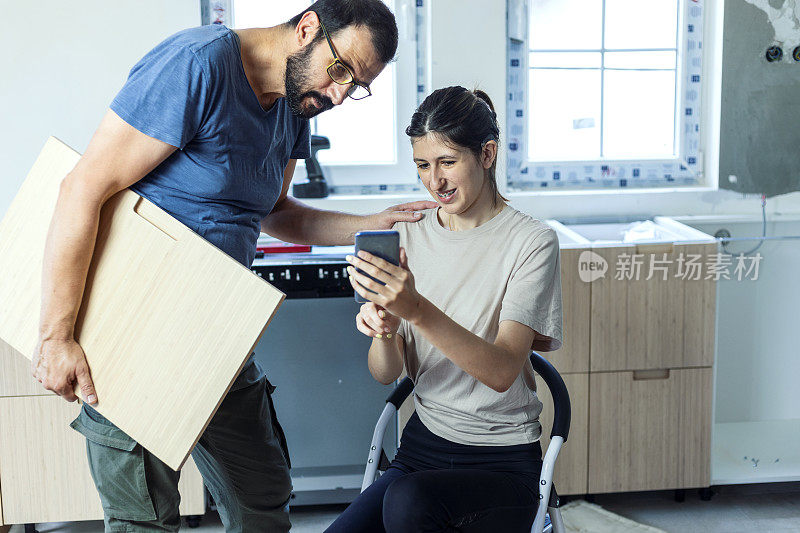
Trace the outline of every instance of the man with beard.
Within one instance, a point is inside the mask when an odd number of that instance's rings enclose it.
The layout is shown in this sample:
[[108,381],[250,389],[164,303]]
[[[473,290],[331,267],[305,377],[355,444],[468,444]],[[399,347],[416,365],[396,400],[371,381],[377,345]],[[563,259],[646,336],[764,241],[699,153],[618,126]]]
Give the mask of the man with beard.
[[[358,229],[389,229],[398,221],[416,221],[421,217],[416,211],[435,206],[431,201],[403,204],[374,215],[360,216],[313,209],[286,195],[297,160],[310,157],[309,118],[342,103],[348,96],[358,99],[369,95],[369,85],[396,53],[398,37],[393,15],[380,0],[320,0],[287,23],[276,27],[233,31],[223,26],[208,26],[182,31],[166,39],[135,65],[77,165],[63,181],[46,243],[39,342],[34,354],[33,373],[45,388],[75,402],[74,384],[86,403],[72,426],[86,437],[89,463],[103,506],[107,531],[177,531],[180,525],[177,474],[88,405],[98,403],[83,350],[74,339],[74,328],[95,243],[101,207],[110,196],[127,187],[151,201],[249,268],[260,230],[287,241],[314,244],[351,244]],[[192,453],[229,532],[289,531],[288,505],[291,489],[288,452],[270,400],[273,388],[251,356]]]

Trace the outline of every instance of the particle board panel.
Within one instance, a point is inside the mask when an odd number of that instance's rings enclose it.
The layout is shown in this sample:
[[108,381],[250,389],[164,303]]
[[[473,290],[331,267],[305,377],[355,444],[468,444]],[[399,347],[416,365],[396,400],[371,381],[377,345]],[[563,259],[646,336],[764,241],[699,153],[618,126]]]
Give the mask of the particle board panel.
[[[96,244],[74,336],[85,351],[99,399],[97,410],[175,470],[181,467],[285,296],[278,290],[150,202],[127,189],[111,197],[102,208]],[[56,139],[50,138],[0,224],[0,299],[0,338],[30,359],[37,342],[44,244],[61,182],[78,160],[80,155]]]

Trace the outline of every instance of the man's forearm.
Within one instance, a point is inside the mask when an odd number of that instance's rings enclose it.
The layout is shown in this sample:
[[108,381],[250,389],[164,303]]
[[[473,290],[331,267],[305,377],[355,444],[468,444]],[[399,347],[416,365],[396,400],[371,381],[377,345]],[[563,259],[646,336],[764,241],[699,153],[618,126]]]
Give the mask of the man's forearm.
[[368,217],[313,208],[287,195],[261,223],[261,231],[283,241],[300,244],[323,245],[331,246],[353,244],[355,232],[365,229],[370,229]]
[[80,192],[65,181],[62,185],[54,213],[49,228],[45,246],[43,266],[40,323],[40,340],[73,338],[75,321],[80,308],[89,267],[93,253],[98,229],[100,206],[95,207],[79,200]]

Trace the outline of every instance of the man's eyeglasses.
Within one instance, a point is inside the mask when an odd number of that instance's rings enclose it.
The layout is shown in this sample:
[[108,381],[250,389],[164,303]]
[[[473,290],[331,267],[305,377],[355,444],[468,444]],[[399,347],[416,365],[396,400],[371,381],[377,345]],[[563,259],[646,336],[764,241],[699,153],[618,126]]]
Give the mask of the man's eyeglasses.
[[367,85],[355,81],[354,77],[350,68],[343,63],[338,56],[334,48],[328,33],[322,21],[320,19],[320,24],[335,60],[327,67],[327,73],[334,82],[340,85],[351,85],[347,91],[347,95],[354,100],[361,100],[371,95],[371,91]]

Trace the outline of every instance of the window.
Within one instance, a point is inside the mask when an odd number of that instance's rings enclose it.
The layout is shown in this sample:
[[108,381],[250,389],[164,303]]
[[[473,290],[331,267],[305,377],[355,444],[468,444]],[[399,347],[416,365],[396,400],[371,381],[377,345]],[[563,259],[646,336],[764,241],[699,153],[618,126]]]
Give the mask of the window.
[[[342,105],[321,114],[311,121],[311,133],[328,137],[332,148],[318,151],[318,159],[323,166],[326,179],[333,193],[377,193],[383,191],[415,190],[417,180],[409,144],[404,142],[403,121],[410,117],[416,103],[416,90],[414,55],[416,42],[404,38],[409,32],[402,31],[402,25],[408,21],[397,19],[401,27],[397,61],[390,63],[371,85],[372,96],[361,101],[347,99]],[[233,0],[233,28],[270,27],[287,21],[310,5],[309,0],[284,0],[280,2],[265,2],[261,0]],[[412,0],[383,0],[394,12]],[[304,177],[304,172],[299,171],[300,178]]]
[[509,181],[510,190],[540,189],[544,187],[575,188],[665,186],[698,184],[701,167],[699,160],[699,98],[700,92],[702,8],[699,0],[528,0],[529,21],[526,46],[510,43],[510,81],[513,101],[513,69],[518,69],[518,83],[527,83],[527,95],[511,104],[509,131],[518,133],[509,143],[510,154]]

